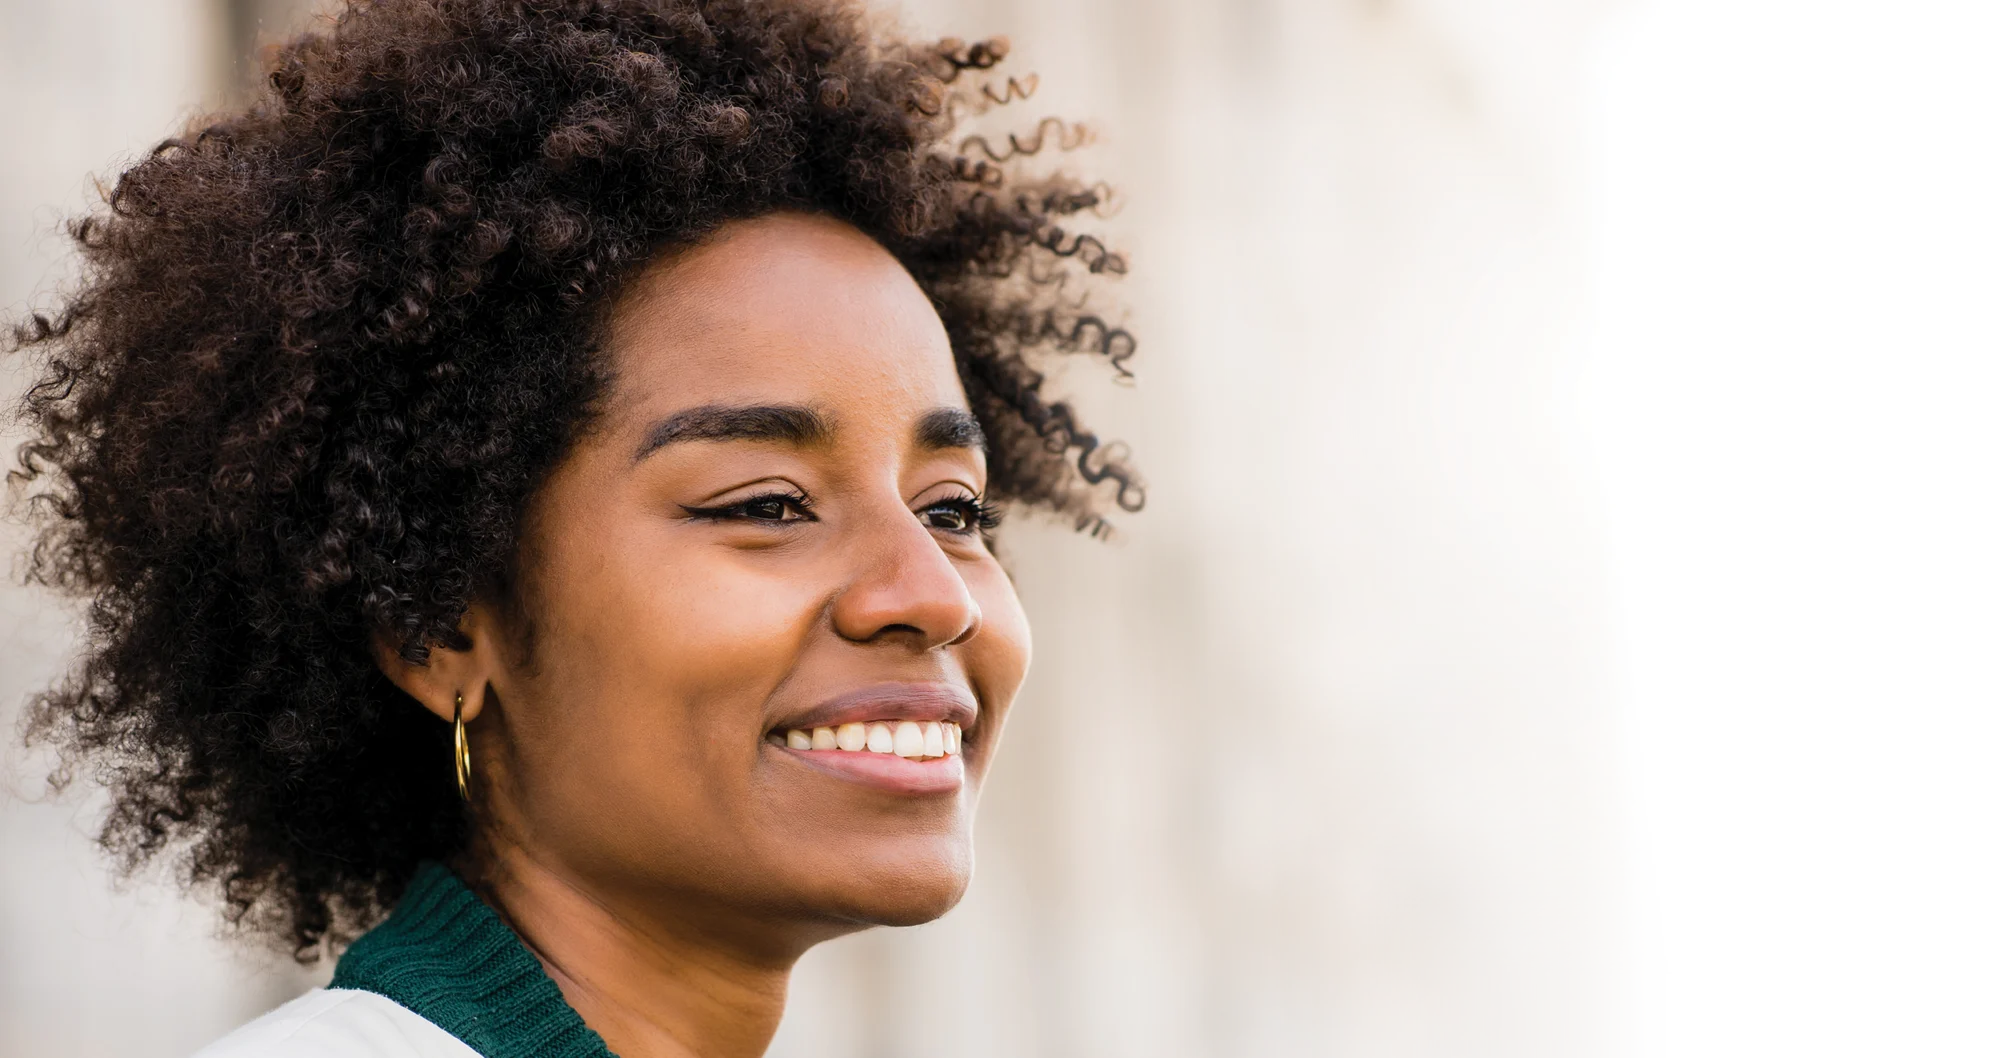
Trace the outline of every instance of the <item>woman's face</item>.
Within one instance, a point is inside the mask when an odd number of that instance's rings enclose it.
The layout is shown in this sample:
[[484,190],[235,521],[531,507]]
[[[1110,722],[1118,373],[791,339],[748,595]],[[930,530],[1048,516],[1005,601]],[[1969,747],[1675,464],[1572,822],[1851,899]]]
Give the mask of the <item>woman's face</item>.
[[[986,487],[985,455],[937,315],[915,282],[881,246],[837,221],[786,213],[731,225],[709,242],[652,268],[614,306],[608,335],[613,381],[599,421],[538,492],[525,519],[517,613],[477,605],[468,620],[490,645],[473,723],[477,815],[490,834],[606,899],[699,911],[705,921],[786,922],[826,936],[862,925],[919,923],[949,910],[970,880],[972,812],[1004,718],[1029,665],[1029,632],[1010,581],[981,539],[978,502]],[[845,724],[850,738],[886,724],[891,752],[838,747]]]

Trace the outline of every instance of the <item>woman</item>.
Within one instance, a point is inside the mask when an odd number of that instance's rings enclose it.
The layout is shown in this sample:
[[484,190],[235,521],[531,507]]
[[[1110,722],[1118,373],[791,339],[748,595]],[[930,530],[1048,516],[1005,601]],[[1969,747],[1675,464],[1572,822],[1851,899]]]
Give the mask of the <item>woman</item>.
[[34,575],[89,599],[93,635],[73,678],[38,701],[31,729],[113,784],[105,842],[132,863],[170,853],[245,926],[284,939],[303,960],[348,942],[331,983],[230,1035],[204,1056],[760,1055],[779,1023],[790,967],[812,944],[873,925],[927,922],[953,907],[971,877],[971,812],[1029,658],[1029,630],[991,542],[1001,504],[1055,512],[1095,532],[1102,503],[1137,509],[1138,483],[1043,387],[1037,357],[1081,349],[1123,368],[1131,338],[1075,308],[1080,283],[1123,262],[1061,222],[1102,205],[1099,190],[1014,171],[1020,148],[946,142],[955,112],[1013,98],[1019,85],[969,87],[1005,48],[900,45],[848,7],[744,0],[373,0],[279,52],[262,102],[163,146],[121,176],[103,211],[74,225],[88,271],[64,305],[18,334],[45,364],[25,406],[35,429],[17,472],[44,518]]

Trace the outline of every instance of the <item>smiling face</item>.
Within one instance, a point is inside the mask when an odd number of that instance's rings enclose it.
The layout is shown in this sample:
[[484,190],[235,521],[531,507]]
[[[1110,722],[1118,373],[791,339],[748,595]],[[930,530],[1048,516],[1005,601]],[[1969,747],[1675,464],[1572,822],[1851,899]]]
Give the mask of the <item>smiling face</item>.
[[707,920],[783,923],[826,936],[862,925],[925,922],[953,906],[970,878],[972,811],[1004,718],[1028,667],[1029,633],[1010,582],[980,536],[986,462],[941,323],[924,294],[888,252],[856,230],[831,220],[784,213],[734,225],[643,274],[612,309],[607,336],[612,382],[599,419],[535,496],[524,522],[516,606],[477,605],[468,617],[482,667],[467,694],[481,828],[609,903],[682,908]]

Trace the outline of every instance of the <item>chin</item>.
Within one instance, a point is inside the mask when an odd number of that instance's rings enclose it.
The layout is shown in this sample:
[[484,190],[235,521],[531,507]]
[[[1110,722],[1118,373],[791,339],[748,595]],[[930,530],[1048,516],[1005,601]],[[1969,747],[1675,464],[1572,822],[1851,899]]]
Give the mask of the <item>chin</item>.
[[888,926],[913,926],[928,923],[941,917],[955,907],[964,894],[966,886],[961,884],[954,887],[926,892],[905,891],[881,894],[860,918],[873,925]]
[[949,850],[932,850],[926,855],[888,857],[874,860],[865,871],[847,871],[832,892],[826,893],[827,903],[839,918],[872,926],[912,926],[931,922],[953,909],[965,894],[972,877],[972,856],[969,844]]

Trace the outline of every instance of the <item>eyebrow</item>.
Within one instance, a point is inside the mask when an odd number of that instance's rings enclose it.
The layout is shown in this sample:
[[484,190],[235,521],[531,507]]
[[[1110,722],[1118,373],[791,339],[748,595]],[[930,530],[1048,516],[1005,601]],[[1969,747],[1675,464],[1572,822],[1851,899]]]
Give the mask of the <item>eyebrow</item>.
[[964,409],[946,407],[934,409],[920,419],[916,429],[916,440],[921,447],[932,450],[958,448],[985,449],[987,445],[986,437],[976,418]]
[[[669,444],[686,441],[772,441],[805,448],[829,442],[835,430],[826,416],[812,408],[796,405],[704,405],[679,411],[653,426],[633,457],[636,463]],[[987,440],[976,418],[964,409],[944,407],[931,410],[921,417],[914,432],[919,446],[934,450],[958,448],[986,449]]]
[[795,405],[702,405],[677,412],[652,427],[633,458],[636,462],[673,443],[687,441],[769,441],[804,447],[822,445],[832,438],[833,425],[822,413],[807,407]]

